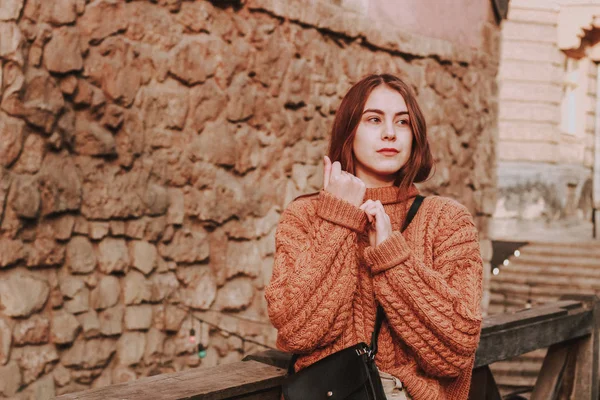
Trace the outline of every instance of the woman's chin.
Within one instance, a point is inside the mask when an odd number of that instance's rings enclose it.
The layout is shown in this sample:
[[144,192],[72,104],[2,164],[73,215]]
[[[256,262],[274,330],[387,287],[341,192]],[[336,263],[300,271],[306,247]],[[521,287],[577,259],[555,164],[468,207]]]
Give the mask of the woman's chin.
[[396,168],[388,168],[381,167],[377,168],[372,168],[372,170],[376,175],[383,176],[387,176],[396,175],[397,173],[400,169],[400,167]]
[[379,175],[390,175],[395,174],[401,169],[402,165],[398,165],[400,164],[396,162],[383,162],[375,164],[371,167],[372,171],[377,173]]

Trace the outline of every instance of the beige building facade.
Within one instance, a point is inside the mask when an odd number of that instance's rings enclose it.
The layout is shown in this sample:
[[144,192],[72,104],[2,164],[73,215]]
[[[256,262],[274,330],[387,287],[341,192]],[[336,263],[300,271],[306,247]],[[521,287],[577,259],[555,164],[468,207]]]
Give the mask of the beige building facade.
[[600,1],[520,0],[512,0],[510,6],[507,21],[503,24],[501,61],[499,72],[500,103],[499,108],[498,177],[498,197],[490,232],[492,239],[518,241],[562,241],[591,239],[598,236],[598,211],[600,207],[599,140],[598,63],[600,59],[599,31]]

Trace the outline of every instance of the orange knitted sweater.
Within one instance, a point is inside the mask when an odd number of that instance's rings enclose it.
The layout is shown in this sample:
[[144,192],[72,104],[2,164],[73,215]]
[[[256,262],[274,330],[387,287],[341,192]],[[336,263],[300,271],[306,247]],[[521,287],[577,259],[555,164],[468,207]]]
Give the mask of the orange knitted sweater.
[[419,193],[414,185],[407,191],[392,187],[367,188],[364,199],[380,200],[391,220],[393,232],[389,238],[375,247],[369,245],[366,214],[356,206],[323,190],[315,195],[296,199],[283,211],[276,233],[276,254],[272,278],[265,291],[270,320],[278,330],[277,345],[281,350],[300,354],[295,367],[299,370],[335,352],[360,342],[369,343],[375,321],[377,302],[384,308],[386,317],[380,332],[376,362],[379,369],[398,377],[415,400],[467,399],[475,353],[478,346],[481,328],[482,267],[477,230],[467,209],[454,200],[436,196],[426,197],[416,216],[404,233],[399,232],[414,197]]

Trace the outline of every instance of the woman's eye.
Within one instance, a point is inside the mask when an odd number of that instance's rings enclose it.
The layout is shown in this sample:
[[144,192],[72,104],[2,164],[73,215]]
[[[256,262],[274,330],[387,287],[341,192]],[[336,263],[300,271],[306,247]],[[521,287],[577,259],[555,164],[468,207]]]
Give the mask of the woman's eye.
[[380,122],[380,119],[378,117],[372,117],[368,118],[369,123],[370,122],[374,122],[376,123]]
[[408,125],[409,121],[405,119],[400,119],[402,120],[398,120],[397,123],[400,125]]

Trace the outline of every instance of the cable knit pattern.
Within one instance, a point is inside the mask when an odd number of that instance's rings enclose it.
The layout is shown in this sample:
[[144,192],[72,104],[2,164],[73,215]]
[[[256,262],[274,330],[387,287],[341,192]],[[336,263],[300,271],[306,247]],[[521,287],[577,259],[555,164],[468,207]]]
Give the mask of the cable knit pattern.
[[392,223],[393,234],[377,246],[369,246],[366,214],[357,207],[324,191],[293,201],[282,214],[276,233],[276,253],[272,279],[265,291],[270,319],[278,330],[277,345],[282,350],[301,354],[295,366],[299,370],[335,352],[360,342],[369,343],[378,303],[384,308],[386,316],[379,337],[379,352],[375,360],[379,368],[401,379],[415,400],[467,399],[475,353],[479,342],[482,318],[480,310],[483,271],[477,232],[471,216],[465,207],[451,199],[434,196],[426,198],[415,218],[404,233],[399,232],[408,210],[418,191],[414,185],[406,192],[396,187],[368,188],[364,199],[380,200]]

